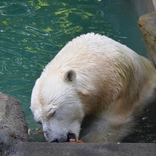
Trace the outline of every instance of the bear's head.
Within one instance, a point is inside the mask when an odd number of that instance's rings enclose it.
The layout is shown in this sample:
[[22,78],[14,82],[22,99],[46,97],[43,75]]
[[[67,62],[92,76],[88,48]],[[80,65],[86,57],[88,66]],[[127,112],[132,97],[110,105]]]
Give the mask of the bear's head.
[[47,73],[43,72],[41,76],[36,82],[32,92],[31,103],[31,108],[33,115],[34,113],[34,118],[37,122],[42,124],[44,135],[47,141],[50,142],[65,142],[72,138],[78,139],[80,130],[81,123],[84,117],[83,105],[82,105],[78,95],[77,94],[76,72],[73,70],[67,70],[64,72],[56,72],[52,74]]

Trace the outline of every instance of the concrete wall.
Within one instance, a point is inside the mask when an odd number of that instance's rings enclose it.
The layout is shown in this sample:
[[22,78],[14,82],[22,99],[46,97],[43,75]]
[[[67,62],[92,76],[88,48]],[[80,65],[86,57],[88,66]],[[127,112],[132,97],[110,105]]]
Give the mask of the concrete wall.
[[155,11],[156,9],[156,0],[152,0]]
[[156,0],[132,0],[138,13],[138,17],[139,16],[155,11],[153,10],[156,10]]

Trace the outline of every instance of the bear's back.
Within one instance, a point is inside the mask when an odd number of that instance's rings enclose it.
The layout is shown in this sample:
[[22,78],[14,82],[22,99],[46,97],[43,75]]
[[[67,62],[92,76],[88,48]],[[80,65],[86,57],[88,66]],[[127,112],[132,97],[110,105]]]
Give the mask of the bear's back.
[[79,36],[68,43],[55,57],[49,64],[46,68],[50,68],[58,70],[62,69],[63,70],[68,67],[73,68],[79,70],[80,68],[81,72],[83,69],[90,70],[94,68],[95,67],[101,67],[102,69],[103,65],[106,68],[110,66],[111,64],[111,66],[121,63],[125,64],[129,64],[129,65],[133,63],[133,60],[139,56],[133,51],[124,45],[121,44],[105,36],[100,36],[102,35],[91,33],[87,33],[89,34]]

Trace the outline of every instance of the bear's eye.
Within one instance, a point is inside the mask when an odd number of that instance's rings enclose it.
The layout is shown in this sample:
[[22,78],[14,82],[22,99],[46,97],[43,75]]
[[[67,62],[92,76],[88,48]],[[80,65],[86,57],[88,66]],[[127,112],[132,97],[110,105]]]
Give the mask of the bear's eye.
[[56,112],[56,111],[49,113],[48,118],[49,116],[49,118],[54,116]]

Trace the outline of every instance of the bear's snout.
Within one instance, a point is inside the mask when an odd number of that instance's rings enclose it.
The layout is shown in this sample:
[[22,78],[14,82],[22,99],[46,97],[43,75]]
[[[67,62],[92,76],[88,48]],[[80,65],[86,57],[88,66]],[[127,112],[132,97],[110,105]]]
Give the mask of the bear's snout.
[[67,142],[66,139],[67,141],[67,137],[63,136],[65,137],[61,136],[50,140],[48,141],[52,143]]
[[44,131],[44,135],[47,141],[51,143],[56,143],[63,142],[67,142],[67,136],[68,132],[67,134],[55,133],[53,132],[52,134],[50,130],[50,132],[48,131],[49,132],[45,131]]
[[66,142],[76,142],[76,137],[74,133],[68,132],[67,135],[67,137],[62,137],[53,139],[49,142],[53,143]]

